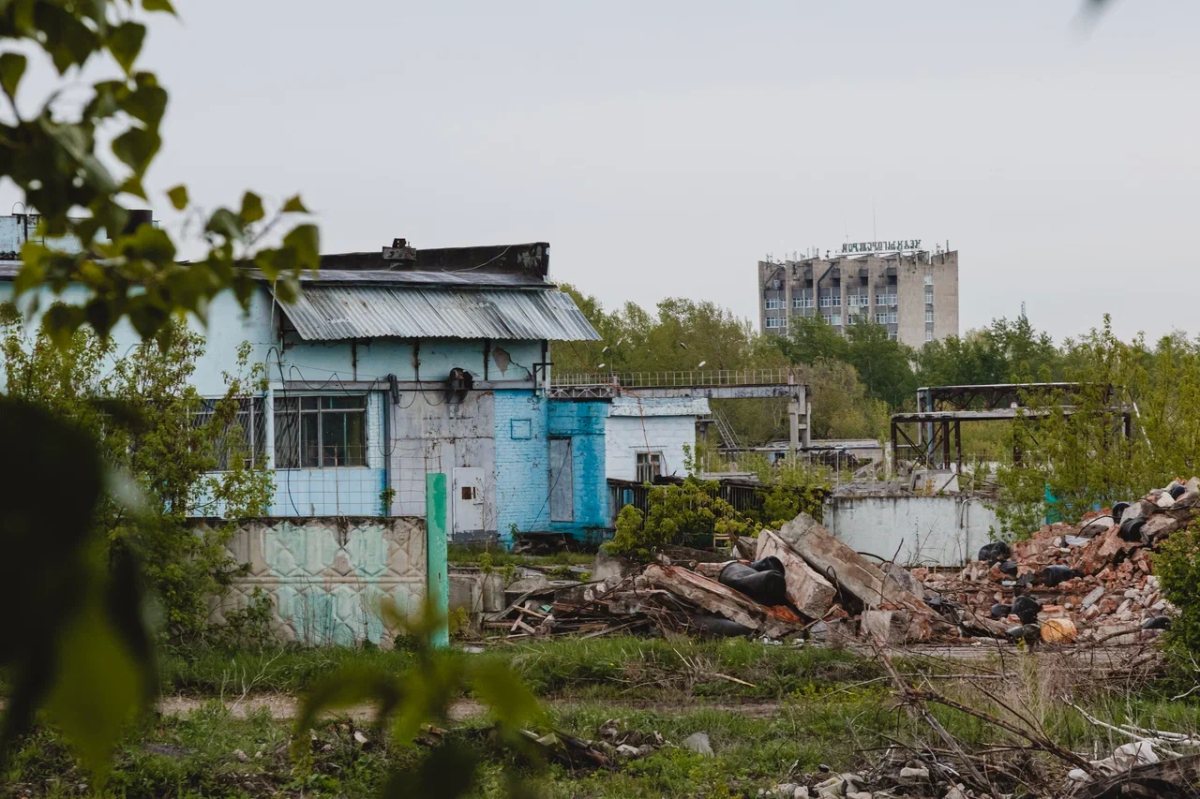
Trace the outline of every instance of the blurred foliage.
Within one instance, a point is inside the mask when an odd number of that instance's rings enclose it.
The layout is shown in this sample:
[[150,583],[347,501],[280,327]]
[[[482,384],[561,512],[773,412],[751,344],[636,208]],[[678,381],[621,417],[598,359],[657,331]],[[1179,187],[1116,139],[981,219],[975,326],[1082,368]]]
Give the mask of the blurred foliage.
[[[522,734],[523,727],[540,719],[542,712],[532,694],[504,663],[489,658],[465,658],[454,653],[433,648],[426,643],[443,624],[436,608],[427,603],[419,615],[407,617],[388,599],[380,606],[385,624],[391,633],[407,633],[414,646],[412,667],[402,671],[373,664],[344,666],[310,687],[296,721],[292,741],[293,760],[301,774],[311,769],[313,753],[309,738],[323,713],[368,703],[376,706],[378,727],[389,731],[395,746],[413,748],[423,725],[448,725],[450,706],[468,690],[491,711],[496,738],[508,748],[536,758]],[[384,797],[456,797],[467,793],[474,784],[481,757],[473,747],[448,742],[421,756],[416,764],[392,774],[382,792]],[[511,795],[524,795],[522,786],[513,782]]]
[[[166,194],[194,231],[201,254],[190,263],[178,263],[179,241],[127,209],[148,202],[143,178],[161,147],[160,128],[169,97],[154,74],[136,67],[148,31],[143,19],[155,13],[174,14],[170,0],[22,0],[0,4],[0,102],[8,106],[0,131],[0,175],[16,185],[38,228],[19,253],[22,264],[13,284],[15,305],[28,321],[39,320],[44,335],[27,345],[6,338],[7,393],[0,401],[0,440],[11,454],[0,475],[0,541],[15,567],[1,588],[14,611],[0,620],[0,665],[12,679],[0,742],[0,768],[16,736],[28,729],[43,706],[101,782],[119,729],[153,696],[153,651],[142,593],[143,566],[180,623],[196,617],[195,590],[208,566],[192,569],[217,542],[185,542],[176,523],[192,501],[203,448],[172,450],[192,429],[185,398],[171,391],[180,384],[188,357],[170,357],[195,346],[171,323],[190,314],[204,321],[211,298],[229,288],[245,306],[256,284],[250,265],[274,283],[282,300],[294,297],[302,270],[318,268],[319,241],[315,225],[284,223],[307,210],[297,196],[271,207],[251,191],[234,207],[205,211],[192,204],[182,184]],[[112,352],[106,337],[124,319],[148,344],[117,369],[108,388],[124,395],[97,401],[91,390]],[[59,77],[31,116],[22,80],[31,61],[47,60]],[[59,302],[68,286],[82,287],[72,304]],[[214,501],[237,502],[236,496],[217,492]],[[66,89],[83,103],[61,102]]]
[[242,568],[226,552],[236,522],[214,523],[199,531],[188,520],[200,517],[235,519],[264,514],[270,502],[274,485],[264,457],[252,461],[239,415],[240,398],[261,394],[266,386],[262,365],[249,365],[250,346],[241,344],[236,371],[225,373],[226,392],[220,399],[205,401],[190,382],[204,347],[204,337],[172,321],[168,335],[142,343],[125,355],[117,356],[114,342],[81,328],[64,345],[55,346],[44,331],[32,334],[10,313],[0,321],[0,346],[9,396],[41,406],[97,441],[105,467],[123,476],[140,497],[141,513],[131,517],[113,494],[103,494],[93,519],[93,533],[107,559],[129,549],[140,561],[147,584],[161,604],[168,635],[175,639],[193,638],[209,631],[210,597],[221,597]]

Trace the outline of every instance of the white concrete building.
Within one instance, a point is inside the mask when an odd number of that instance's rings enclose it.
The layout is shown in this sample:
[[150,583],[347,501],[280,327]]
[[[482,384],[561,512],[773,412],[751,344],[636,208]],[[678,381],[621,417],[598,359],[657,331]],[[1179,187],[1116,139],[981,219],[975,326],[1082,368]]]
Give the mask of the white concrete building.
[[685,446],[694,453],[696,441],[696,418],[710,414],[708,400],[704,398],[639,399],[632,397],[617,397],[612,400],[606,422],[606,478],[644,482],[658,476],[685,476]]

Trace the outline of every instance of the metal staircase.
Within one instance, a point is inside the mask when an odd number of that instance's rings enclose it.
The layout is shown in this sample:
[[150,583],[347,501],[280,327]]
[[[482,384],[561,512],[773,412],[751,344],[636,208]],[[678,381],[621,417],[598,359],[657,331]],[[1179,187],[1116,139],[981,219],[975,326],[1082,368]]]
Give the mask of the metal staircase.
[[729,450],[742,451],[744,447],[726,418],[717,409],[713,409],[711,415],[723,442],[725,449]]

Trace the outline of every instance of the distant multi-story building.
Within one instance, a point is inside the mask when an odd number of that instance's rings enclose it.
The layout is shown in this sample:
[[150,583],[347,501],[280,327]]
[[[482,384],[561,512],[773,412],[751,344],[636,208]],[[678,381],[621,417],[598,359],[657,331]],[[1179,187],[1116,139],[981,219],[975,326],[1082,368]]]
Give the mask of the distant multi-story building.
[[762,332],[787,335],[792,318],[820,315],[843,336],[849,326],[870,321],[885,326],[892,338],[917,349],[927,342],[958,334],[958,251],[922,250],[918,241],[874,242],[843,245],[841,252],[779,262],[772,260],[758,262],[760,325]]

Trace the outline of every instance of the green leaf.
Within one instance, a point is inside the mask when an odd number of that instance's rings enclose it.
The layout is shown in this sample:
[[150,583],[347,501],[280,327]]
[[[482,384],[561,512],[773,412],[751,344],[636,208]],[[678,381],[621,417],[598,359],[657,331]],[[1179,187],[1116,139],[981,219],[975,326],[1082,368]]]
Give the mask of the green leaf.
[[403,697],[404,690],[397,675],[380,668],[352,666],[340,669],[318,681],[308,692],[296,721],[292,755],[299,758],[307,744],[307,731],[313,727],[322,712],[347,707],[365,702],[377,703],[379,719],[383,719],[392,713]]
[[142,176],[161,145],[161,139],[156,133],[138,128],[131,128],[113,141],[112,150],[119,159],[133,169],[135,174]]
[[142,85],[130,92],[120,101],[120,107],[132,116],[144,122],[152,129],[157,130],[166,109],[168,98],[166,90],[156,85]]
[[241,240],[243,232],[239,217],[226,208],[218,208],[211,216],[206,226],[206,232],[211,232],[223,236],[229,240]]
[[82,65],[97,51],[101,44],[98,34],[84,24],[83,20],[70,13],[65,7],[52,3],[37,3],[35,13],[35,26],[45,36],[41,46],[50,55],[55,66],[60,75],[66,72],[71,66]]
[[247,191],[243,197],[241,210],[239,216],[243,226],[249,225],[262,219],[265,215],[261,198],[253,192]]
[[114,58],[126,73],[130,73],[142,47],[146,32],[146,26],[130,21],[122,24],[113,31],[108,40],[108,47]]
[[56,303],[48,309],[42,319],[42,326],[46,333],[53,343],[61,349],[68,347],[75,332],[84,321],[84,310],[76,306],[70,306],[60,303]]
[[147,199],[147,195],[144,187],[140,179],[135,175],[131,175],[120,185],[119,192],[132,195],[143,199]]
[[285,213],[310,213],[303,203],[299,195],[295,195],[287,200],[284,204],[282,210]]
[[294,253],[296,258],[296,265],[298,269],[311,269],[315,270],[319,268],[319,235],[317,227],[311,224],[304,224],[296,227],[284,237],[283,246]]
[[475,695],[485,704],[489,706],[495,718],[509,728],[515,728],[524,726],[536,719],[540,712],[537,701],[524,683],[504,663],[482,661],[474,667],[472,683]]
[[150,12],[161,12],[168,13],[175,16],[177,12],[169,0],[143,0],[142,4],[145,11]]
[[410,797],[437,797],[441,799],[452,799],[466,794],[474,784],[481,757],[478,752],[458,742],[449,742],[434,749],[422,759],[417,768],[396,773],[386,783],[382,793],[383,799],[406,799]]
[[120,736],[123,727],[140,708],[143,695],[143,676],[137,662],[107,617],[102,604],[92,600],[65,631],[59,646],[57,670],[47,709],[64,734],[73,744],[81,759],[98,780],[102,780],[109,767],[111,753]]
[[172,264],[176,254],[176,248],[169,235],[163,230],[148,223],[143,223],[132,234],[120,237],[119,242],[123,254],[129,259],[144,259],[160,265]]
[[173,207],[177,210],[183,210],[188,205],[189,199],[187,188],[181,184],[168,190],[167,194],[172,203]]
[[14,296],[18,296],[40,285],[45,278],[46,267],[45,262],[52,253],[46,246],[28,240],[22,247],[20,254],[22,265],[14,281]]
[[43,115],[37,119],[38,126],[46,133],[73,159],[84,168],[88,183],[99,191],[105,193],[111,193],[117,190],[116,181],[91,150],[92,137],[80,126],[68,124],[54,124],[47,115]]
[[[25,458],[0,462],[0,549],[22,566],[11,570],[0,584],[0,605],[21,610],[0,615],[0,663],[10,679],[0,741],[0,762],[10,751],[14,737],[30,728],[36,710],[49,692],[58,638],[84,602],[89,573],[82,555],[95,521],[95,511],[102,489],[102,467],[94,440],[72,422],[55,416],[43,408],[0,394],[0,439],[11,452],[25,452]],[[72,488],[47,504],[38,496],[46,485],[59,480]]]
[[15,97],[19,84],[27,65],[26,56],[16,53],[7,52],[0,55],[0,87],[10,97]]

